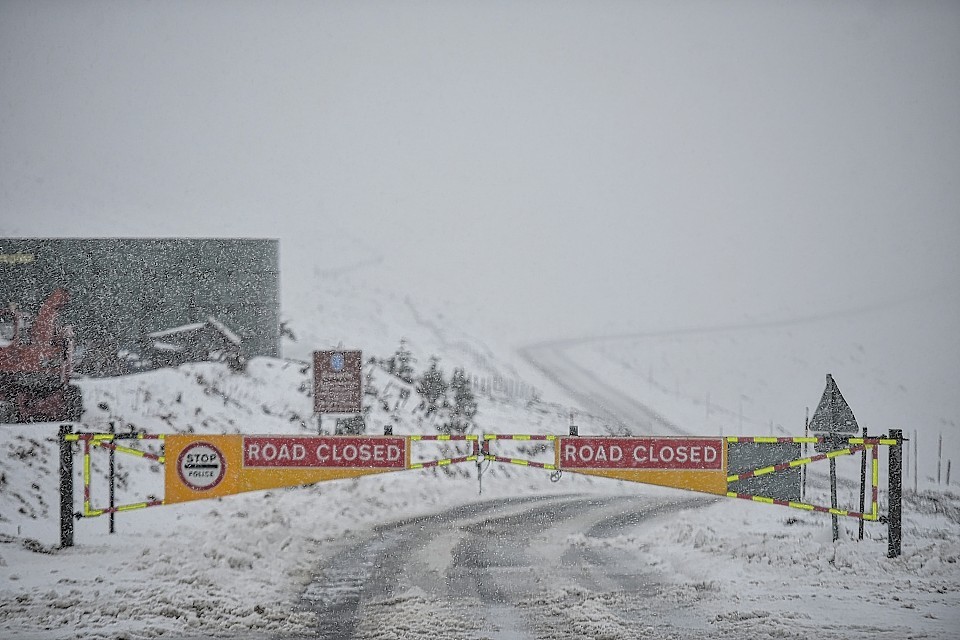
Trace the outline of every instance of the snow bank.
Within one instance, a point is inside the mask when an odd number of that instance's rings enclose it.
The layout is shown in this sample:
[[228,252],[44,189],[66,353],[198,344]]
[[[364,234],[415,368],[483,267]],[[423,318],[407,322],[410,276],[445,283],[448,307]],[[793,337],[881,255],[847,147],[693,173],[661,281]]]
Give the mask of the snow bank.
[[[585,478],[571,480],[559,488],[548,480],[548,473],[491,466],[483,476],[484,495],[479,497],[475,466],[407,472],[127,512],[116,515],[118,534],[108,536],[106,516],[76,522],[76,547],[59,551],[58,449],[55,425],[22,425],[0,429],[0,625],[5,637],[72,638],[239,635],[245,636],[309,633],[312,615],[298,609],[299,595],[332,542],[385,520],[405,518],[488,497],[591,489],[595,484]],[[88,424],[103,431],[111,421],[122,431],[131,427],[153,433],[314,433],[309,368],[300,362],[264,358],[253,360],[243,375],[220,364],[201,363],[118,378],[82,381]],[[519,432],[553,432],[566,421],[566,407],[541,403],[527,403],[491,396],[482,399],[479,419],[492,428],[504,424]],[[117,454],[118,504],[136,502],[163,494],[161,466],[142,459]],[[398,414],[374,407],[368,423],[381,426],[400,416],[399,434],[435,426],[411,404]],[[96,508],[107,505],[106,451],[95,448],[92,453],[93,503]],[[423,443],[424,457],[445,457],[455,450],[452,444]],[[76,456],[74,510],[81,510],[82,488],[81,457]],[[130,446],[158,452],[158,444],[144,441]],[[383,389],[385,373],[373,371],[375,386]]]
[[832,542],[831,519],[824,515],[732,500],[719,500],[708,508],[680,512],[674,517],[641,524],[632,533],[608,538],[572,537],[574,544],[613,548],[642,555],[666,584],[656,596],[697,603],[690,616],[701,615],[721,637],[806,637],[845,638],[854,632],[880,638],[926,637],[951,638],[960,627],[960,494],[930,491],[905,497],[903,553],[900,558],[887,559],[886,524],[866,523],[864,541],[857,541],[857,521],[842,522],[840,541]]

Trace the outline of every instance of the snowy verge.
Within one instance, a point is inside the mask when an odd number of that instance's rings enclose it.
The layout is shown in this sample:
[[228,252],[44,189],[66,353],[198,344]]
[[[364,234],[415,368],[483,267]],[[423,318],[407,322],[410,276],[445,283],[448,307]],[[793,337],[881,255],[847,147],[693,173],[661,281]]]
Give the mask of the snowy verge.
[[887,559],[887,526],[879,523],[865,523],[865,540],[857,541],[857,520],[842,521],[840,541],[833,543],[830,516],[734,500],[720,500],[706,508],[678,512],[674,517],[647,521],[631,533],[609,538],[574,537],[570,542],[642,554],[665,582],[659,597],[697,603],[687,614],[702,617],[698,622],[721,637],[782,638],[804,637],[847,638],[853,632],[863,637],[896,638],[951,638],[960,628],[960,494],[929,491],[905,496],[902,557]]
[[[6,638],[249,637],[310,633],[313,616],[299,607],[299,597],[314,568],[344,540],[379,523],[422,515],[468,502],[524,495],[610,490],[587,478],[570,478],[559,484],[549,482],[549,472],[494,466],[485,471],[481,496],[475,465],[396,473],[118,513],[116,535],[108,535],[106,516],[76,521],[76,547],[59,551],[59,521],[57,425],[25,425],[0,428],[0,636]],[[245,374],[235,374],[222,365],[197,364],[120,378],[82,381],[90,428],[103,431],[111,420],[123,431],[129,423],[153,433],[220,433],[309,434],[317,428],[309,424],[310,400],[303,390],[309,374],[301,363],[266,358],[254,360]],[[490,431],[555,432],[566,420],[565,411],[558,406],[485,397],[480,417]],[[144,459],[117,454],[119,505],[163,495],[163,468]],[[106,505],[106,451],[92,451],[93,504]],[[400,433],[413,433],[424,426],[413,408],[401,413]],[[424,455],[442,457],[453,453],[452,444],[423,443]],[[74,510],[81,509],[82,464],[76,455]],[[156,451],[157,442],[141,441],[129,446]],[[391,416],[375,412],[373,420],[385,423]]]

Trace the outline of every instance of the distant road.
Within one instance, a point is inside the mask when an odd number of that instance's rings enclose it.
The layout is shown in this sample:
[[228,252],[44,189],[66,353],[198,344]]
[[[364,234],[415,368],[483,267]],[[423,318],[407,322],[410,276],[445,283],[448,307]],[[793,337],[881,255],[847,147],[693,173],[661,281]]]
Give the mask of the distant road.
[[650,407],[632,397],[609,386],[594,373],[577,363],[566,354],[568,347],[592,341],[589,337],[574,341],[549,342],[526,347],[519,350],[521,356],[574,399],[584,408],[618,426],[619,435],[649,435],[658,434],[689,435]]
[[799,316],[708,325],[701,325],[603,335],[603,334],[556,339],[533,344],[519,349],[521,356],[528,359],[528,353],[550,349],[557,349],[591,343],[616,342],[649,338],[701,335],[717,333],[746,332],[762,329],[782,328],[812,324],[840,318],[846,318],[875,313],[932,299],[949,298],[960,296],[960,289],[954,281],[902,294],[855,307],[835,309]]

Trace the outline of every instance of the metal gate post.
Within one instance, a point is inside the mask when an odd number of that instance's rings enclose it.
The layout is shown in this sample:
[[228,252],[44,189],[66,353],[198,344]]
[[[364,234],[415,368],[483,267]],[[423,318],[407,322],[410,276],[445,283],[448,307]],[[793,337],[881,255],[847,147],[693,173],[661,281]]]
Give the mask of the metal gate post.
[[72,425],[61,425],[59,429],[59,473],[60,495],[60,548],[72,547],[74,543],[73,483],[73,461],[72,444],[66,440],[66,436],[72,433]]
[[[802,475],[801,494],[801,501],[805,502],[807,497],[805,497],[807,482],[807,465],[804,465],[801,470]],[[804,436],[805,439],[809,437],[809,406],[806,409],[805,421]],[[805,459],[808,453],[809,445],[806,441],[802,444],[803,449],[802,452]]]
[[902,530],[901,526],[902,512],[902,445],[903,441],[902,430],[892,428],[889,433],[889,438],[895,440],[896,444],[889,446],[889,453],[888,490],[889,494],[888,521],[888,558],[894,558],[901,555],[901,548]]
[[[109,475],[109,534],[115,534],[115,485],[116,475],[115,448],[110,448],[108,452],[109,460],[108,477]],[[109,422],[111,435],[116,433],[115,424],[113,421]],[[116,440],[112,442],[116,445]]]
[[[866,480],[867,447],[865,446],[862,451],[861,464],[860,506],[860,514],[865,514],[865,502]],[[864,519],[861,517],[859,521],[858,540],[862,541],[864,537]],[[868,437],[868,431],[865,426],[863,429],[863,437],[866,441]]]

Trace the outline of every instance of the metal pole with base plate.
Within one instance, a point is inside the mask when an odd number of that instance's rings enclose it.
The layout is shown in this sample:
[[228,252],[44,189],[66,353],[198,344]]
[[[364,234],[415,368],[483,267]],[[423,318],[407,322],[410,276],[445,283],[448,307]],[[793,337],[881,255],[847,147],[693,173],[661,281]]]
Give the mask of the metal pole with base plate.
[[[113,535],[116,531],[115,526],[115,497],[116,471],[115,448],[111,447],[108,452],[108,463],[109,495],[108,499],[109,507],[109,533]],[[116,435],[115,422],[111,421],[109,424],[110,428],[110,433]]]
[[[830,480],[831,502],[831,509],[838,509],[837,494],[836,462],[835,458],[829,458]],[[832,539],[835,543],[839,538],[839,526],[838,517],[836,514],[832,514]]]

